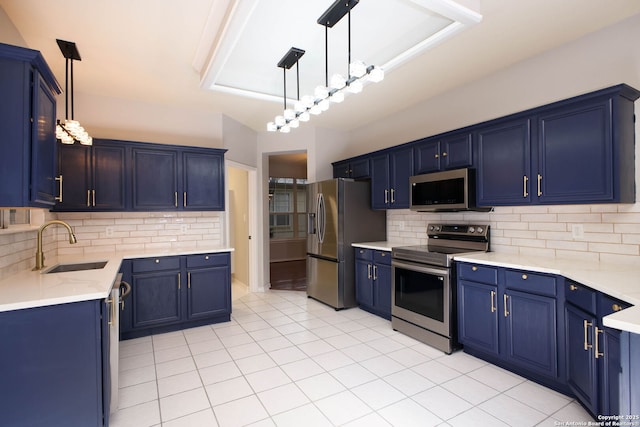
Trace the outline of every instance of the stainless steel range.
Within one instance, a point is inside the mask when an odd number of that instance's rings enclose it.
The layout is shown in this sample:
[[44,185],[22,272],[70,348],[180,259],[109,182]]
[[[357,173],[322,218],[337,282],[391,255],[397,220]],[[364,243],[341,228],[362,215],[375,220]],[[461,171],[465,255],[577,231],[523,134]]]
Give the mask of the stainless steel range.
[[489,225],[434,224],[430,224],[427,231],[428,237],[428,245],[397,247],[392,249],[392,328],[449,354],[458,347],[457,336],[456,284],[453,258],[456,254],[472,252],[485,252],[489,250]]

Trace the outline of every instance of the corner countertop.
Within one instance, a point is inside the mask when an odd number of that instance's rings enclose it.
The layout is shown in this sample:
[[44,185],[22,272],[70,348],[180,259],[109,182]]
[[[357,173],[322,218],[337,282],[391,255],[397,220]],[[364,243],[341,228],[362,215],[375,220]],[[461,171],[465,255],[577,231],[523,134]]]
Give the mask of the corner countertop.
[[352,243],[352,247],[355,247],[375,250],[388,251],[392,251],[393,247],[406,246],[408,244],[398,241],[376,241],[373,242]]
[[514,254],[488,252],[486,253],[464,254],[453,257],[457,261],[467,262],[560,275],[613,297],[634,305],[633,307],[614,313],[603,318],[604,325],[613,328],[640,334],[640,265],[606,263],[602,262],[587,262],[571,259],[551,258]]
[[[203,248],[183,250],[143,250],[131,252],[60,256],[56,259],[46,260],[47,267],[40,271],[25,270],[0,281],[0,312],[106,298],[109,294],[113,283],[119,271],[123,259],[125,259],[211,253],[230,252],[235,249],[227,247],[203,247]],[[49,269],[58,264],[93,262],[94,261],[108,261],[103,269],[45,274]]]

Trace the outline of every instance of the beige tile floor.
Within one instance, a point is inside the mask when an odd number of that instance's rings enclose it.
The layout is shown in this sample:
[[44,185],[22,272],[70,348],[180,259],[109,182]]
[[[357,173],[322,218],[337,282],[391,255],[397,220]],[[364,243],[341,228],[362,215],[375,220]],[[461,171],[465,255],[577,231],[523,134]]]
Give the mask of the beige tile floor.
[[519,426],[553,426],[560,422],[592,420],[581,406],[571,399],[462,352],[447,355],[392,330],[389,322],[359,309],[336,311],[307,297],[300,291],[270,291],[263,293],[248,293],[242,286],[233,285],[233,311],[231,322],[120,342],[120,378],[119,409],[111,417],[111,427],[290,426]]

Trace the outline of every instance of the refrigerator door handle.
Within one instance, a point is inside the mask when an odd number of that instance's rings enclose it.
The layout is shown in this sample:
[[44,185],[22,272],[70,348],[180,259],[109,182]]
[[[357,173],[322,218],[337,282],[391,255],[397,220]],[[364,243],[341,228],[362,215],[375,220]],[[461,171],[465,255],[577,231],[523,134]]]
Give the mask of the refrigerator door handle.
[[319,192],[318,196],[317,211],[317,221],[318,239],[320,243],[323,243],[324,239],[326,221],[325,214],[325,207],[323,194]]
[[308,213],[308,234],[316,234],[316,214],[314,213]]

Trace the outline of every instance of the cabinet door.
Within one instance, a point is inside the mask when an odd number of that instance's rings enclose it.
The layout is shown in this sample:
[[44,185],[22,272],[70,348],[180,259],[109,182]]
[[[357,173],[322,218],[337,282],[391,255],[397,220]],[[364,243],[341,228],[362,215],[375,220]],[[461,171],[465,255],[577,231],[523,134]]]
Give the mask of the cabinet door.
[[565,304],[566,339],[567,365],[567,381],[570,388],[581,402],[593,413],[597,413],[598,382],[597,377],[597,366],[593,350],[593,331],[596,324],[596,318],[570,304]]
[[359,305],[363,305],[369,308],[374,307],[373,284],[373,267],[372,262],[360,259],[355,259],[355,273],[356,295],[356,299]]
[[230,291],[229,266],[220,266],[220,267],[197,269],[188,271],[188,319],[194,319],[222,315],[230,313]]
[[472,142],[472,133],[466,133],[464,134],[451,136],[442,140],[441,145],[442,169],[451,169],[469,167],[473,165]]
[[507,291],[504,298],[503,314],[506,324],[506,358],[511,362],[530,370],[556,379],[558,370],[557,355],[557,337],[556,304],[555,298],[546,297],[515,291]]
[[531,190],[536,184],[531,182],[530,165],[530,122],[527,118],[482,129],[476,132],[477,154],[477,206],[509,205],[523,205],[531,202]]
[[614,199],[613,168],[613,147],[611,123],[612,108],[610,98],[597,103],[590,102],[586,105],[563,109],[547,114],[541,115],[538,122],[539,141],[538,152],[539,160],[540,190],[539,201],[546,203],[575,203],[600,202]]
[[389,208],[402,209],[409,209],[410,190],[409,179],[413,174],[413,148],[409,147],[391,152],[389,156],[390,164],[390,191]]
[[387,209],[389,204],[390,177],[389,164],[389,156],[385,154],[383,155],[376,156],[371,159],[371,189],[372,209]]
[[333,177],[336,178],[349,178],[351,177],[351,173],[350,164],[348,161],[343,161],[345,162],[340,162],[333,165]]
[[599,348],[598,348],[600,355],[598,360],[600,376],[599,380],[601,385],[599,388],[600,392],[599,407],[598,414],[607,415],[618,415],[624,413],[621,404],[621,384],[622,370],[621,366],[622,362],[621,357],[621,331],[605,327],[603,329],[599,329],[600,333],[598,337]]
[[184,152],[182,156],[183,185],[182,204],[183,209],[196,210],[224,210],[224,160],[223,155],[217,154],[208,154],[201,152]]
[[126,147],[122,146],[97,144],[93,146],[92,171],[92,179],[93,183],[92,188],[92,205],[95,209],[106,210],[126,210],[125,177],[125,163]]
[[371,174],[370,171],[370,162],[369,158],[360,159],[350,161],[351,170],[350,168],[351,174],[352,179],[365,179],[369,178]]
[[158,273],[133,274],[133,279],[132,288],[134,309],[133,310],[133,328],[161,325],[176,322],[181,319],[181,277],[179,271],[167,271]]
[[154,150],[133,148],[133,209],[140,210],[175,210],[178,206],[177,163],[177,152],[173,150]]
[[414,156],[415,162],[414,166],[415,174],[422,174],[440,170],[440,140],[428,139],[419,143],[414,149]]
[[58,202],[56,206],[56,210],[84,210],[89,209],[91,200],[89,191],[91,190],[89,171],[90,169],[91,147],[75,144],[69,145],[58,143],[59,176],[60,174],[63,180],[62,191],[62,202]]
[[[125,299],[121,300],[119,308],[119,318],[120,340],[125,339],[122,337],[133,329],[133,289],[130,294]],[[132,285],[133,282],[131,272],[132,260],[123,260],[121,266],[120,271],[122,274],[122,280]]]
[[56,140],[55,136],[56,116],[56,100],[47,85],[38,73],[34,73],[33,110],[36,115],[32,123],[31,184],[31,202],[36,206],[50,207],[54,206],[58,189],[55,181],[57,160],[56,155]]
[[461,343],[488,353],[498,355],[499,351],[498,334],[497,287],[461,280],[458,284],[459,335]]
[[376,263],[374,273],[374,283],[373,285],[375,309],[385,318],[389,320],[391,319],[391,295],[392,291],[391,276],[392,273],[391,266],[387,264]]

